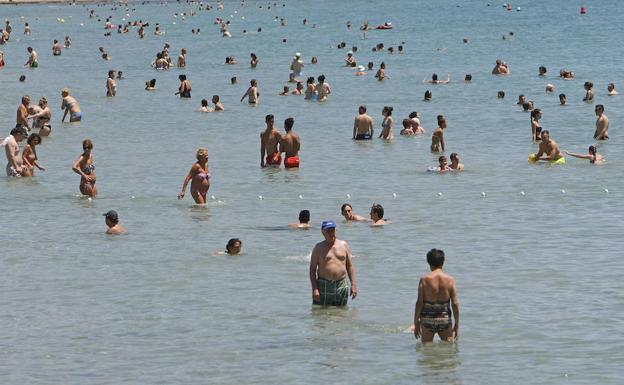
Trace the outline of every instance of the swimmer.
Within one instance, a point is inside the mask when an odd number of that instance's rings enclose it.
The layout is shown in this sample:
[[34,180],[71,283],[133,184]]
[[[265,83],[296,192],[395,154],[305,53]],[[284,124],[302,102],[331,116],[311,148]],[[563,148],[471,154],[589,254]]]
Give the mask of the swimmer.
[[38,66],[38,55],[35,50],[31,47],[28,47],[27,50],[29,54],[29,56],[28,61],[23,65],[32,68],[37,68]]
[[310,214],[309,210],[301,210],[298,217],[299,223],[297,223],[289,224],[288,226],[293,228],[302,229],[310,229],[310,223],[309,225],[310,218]]
[[432,76],[431,80],[425,79],[423,79],[423,83],[426,84],[446,84],[450,82],[451,78],[450,79],[450,74],[447,75],[447,79],[445,80],[440,80],[439,81],[438,76],[435,72]]
[[534,106],[533,101],[527,101],[523,103],[522,106],[524,112],[529,112],[533,110],[534,108]]
[[[375,77],[378,81],[382,81],[386,79],[385,69],[386,67],[385,62],[380,63],[380,67],[377,72],[376,71]],[[370,64],[372,64],[371,62]]]
[[360,65],[355,73],[356,76],[365,76],[367,74],[364,66]]
[[299,168],[300,160],[298,154],[301,144],[300,136],[292,131],[292,128],[294,124],[294,120],[291,116],[284,121],[284,126],[286,133],[285,135],[281,137],[279,144],[279,153],[285,152],[284,161],[284,166],[286,169],[295,168]]
[[106,87],[106,96],[108,97],[112,97],[116,95],[117,87],[115,80],[115,71],[113,70],[109,70],[108,75]]
[[[270,166],[279,168],[281,161],[281,154],[278,150],[278,146],[282,138],[282,136],[274,126],[274,116],[271,114],[265,116],[266,129],[260,134],[261,145],[260,146],[261,159],[260,164],[262,169]],[[266,163],[265,160],[265,154],[266,156]]]
[[547,71],[546,67],[544,66],[540,66],[538,70],[539,72],[538,76],[542,77],[546,75]]
[[289,78],[288,82],[291,83],[296,83],[300,81],[300,80],[296,78],[294,73],[290,73],[289,76]]
[[156,69],[161,69],[165,70],[170,68],[170,64],[169,62],[165,57],[162,52],[160,52],[156,54],[156,59],[150,65]]
[[178,57],[177,62],[177,66],[180,68],[185,68],[186,66],[186,59],[187,49],[182,47],[180,55]]
[[432,97],[432,92],[430,90],[426,90],[424,96],[424,101],[431,101]]
[[409,118],[411,121],[412,130],[415,136],[416,135],[420,135],[426,133],[425,128],[420,125],[420,116],[418,112],[415,111],[409,114]]
[[311,60],[311,64],[317,64],[318,62],[318,60],[316,56],[313,56]]
[[607,88],[608,92],[608,95],[611,96],[618,95],[618,93],[615,89],[615,87],[614,83],[609,83]]
[[61,110],[64,110],[64,114],[62,118],[63,123],[68,113],[70,114],[70,122],[80,122],[82,114],[81,113],[80,107],[77,101],[74,97],[70,96],[70,92],[68,88],[64,88],[61,92],[62,98]]
[[499,91],[498,90],[497,97],[499,99],[503,99],[505,96],[505,91],[501,91],[503,90]]
[[445,152],[444,130],[447,126],[446,120],[443,115],[438,115],[437,118],[438,124],[438,128],[436,128],[432,134],[431,152]]
[[593,102],[594,97],[593,84],[592,82],[585,82],[584,85],[584,89],[586,90],[586,94],[583,100],[589,103]]
[[545,90],[546,93],[550,93],[554,92],[554,86],[550,83],[546,85]]
[[26,130],[30,131],[30,126],[29,128],[28,121],[29,111],[28,111],[30,103],[30,98],[28,95],[24,95],[21,100],[21,102],[17,109],[16,118],[16,125],[22,126],[26,128]]
[[231,85],[233,85],[237,84],[237,77],[233,77],[229,80],[231,80]]
[[79,187],[81,193],[91,198],[95,198],[98,192],[95,185],[96,181],[95,169],[92,152],[93,144],[90,139],[85,139],[82,144],[83,146],[83,152],[73,166],[72,169],[75,173],[81,175],[81,179]]
[[410,119],[406,118],[402,121],[403,128],[400,132],[400,135],[405,136],[413,136],[415,135],[412,129],[412,122]]
[[99,51],[101,52],[101,57],[103,60],[110,61],[111,59],[111,58],[108,54],[107,50],[103,47],[99,47]]
[[526,103],[526,99],[524,94],[520,94],[518,98],[518,102],[516,104],[521,106],[521,107]]
[[39,129],[39,136],[49,136],[51,129],[50,122],[52,114],[48,106],[47,97],[41,97],[38,104],[39,109],[35,112],[34,110],[28,118],[33,120],[32,129]]
[[365,217],[355,214],[352,207],[349,203],[346,203],[341,206],[341,213],[347,222],[348,221],[368,221]]
[[511,74],[511,72],[508,66],[505,62],[500,59],[496,59],[496,64],[492,71],[492,74],[499,75],[507,75]]
[[184,199],[185,194],[188,183],[191,182],[190,190],[192,197],[197,204],[206,204],[206,196],[210,186],[210,181],[211,177],[208,166],[208,150],[205,148],[199,148],[196,153],[197,162],[194,163],[184,180],[181,192],[178,195],[178,199]]
[[561,107],[562,106],[566,106],[567,104],[567,99],[566,95],[562,93],[563,94],[559,94],[559,99]]
[[393,138],[392,127],[393,129],[393,120],[392,115],[393,107],[388,106],[384,106],[382,111],[382,115],[384,118],[381,124],[382,128],[379,138],[387,140],[392,140]]
[[358,109],[359,115],[355,117],[353,129],[353,140],[368,140],[372,139],[374,132],[373,123],[373,119],[366,113],[367,109],[365,105],[361,105]]
[[[356,283],[355,268],[352,261],[352,255],[347,242],[336,238],[336,224],[332,221],[322,221],[321,228],[324,241],[317,243],[312,251],[311,255],[309,273],[312,291],[313,304],[327,306],[346,306],[350,292],[352,300],[357,297],[358,291]],[[350,288],[346,279],[347,275],[350,282]]]
[[214,105],[214,111],[224,111],[224,107],[222,103],[221,104],[219,95],[213,95],[212,98],[212,102]]
[[5,152],[7,160],[6,173],[8,177],[20,177],[24,169],[23,167],[22,158],[20,155],[19,143],[27,138],[28,134],[26,129],[22,126],[17,126],[11,130],[10,135],[3,140],[1,146],[5,146]]
[[204,113],[208,113],[213,112],[213,109],[208,106],[208,102],[206,99],[202,99],[201,101],[201,105],[199,111]]
[[289,96],[290,92],[289,90],[289,86],[284,86],[283,89],[284,90],[277,95],[279,96]]
[[465,77],[464,82],[466,83],[470,83],[472,80],[472,75],[470,74],[466,74]]
[[539,143],[538,153],[535,156],[535,161],[556,161],[563,157],[562,156],[558,144],[554,140],[550,139],[549,130],[543,130],[541,134],[541,143]]
[[531,113],[531,120],[532,142],[534,143],[541,140],[541,136],[542,128],[539,122],[542,116],[541,111],[540,109],[534,109]]
[[152,91],[156,89],[156,79],[152,79],[150,80],[145,82],[145,90],[148,91]]
[[300,81],[298,82],[297,83],[296,88],[293,90],[291,94],[294,95],[303,95],[304,93],[304,87],[302,82]]
[[464,166],[460,161],[460,157],[458,153],[451,153],[450,157],[451,163],[449,166],[450,169],[454,171],[462,171],[464,170]]
[[373,204],[371,208],[370,215],[370,219],[373,221],[372,226],[382,226],[391,223],[390,221],[383,219],[384,214],[384,210],[382,206],[379,204]]
[[444,173],[450,171],[452,171],[448,164],[446,156],[443,155],[438,157],[439,164],[436,171],[440,173]]
[[246,96],[247,98],[248,96],[248,103],[254,105],[255,105],[259,103],[259,94],[257,84],[258,84],[256,79],[252,79],[250,82],[250,86],[242,97],[241,96],[240,102],[242,102]]
[[352,51],[348,51],[350,52],[347,52],[347,57],[343,60],[345,60],[345,65],[349,67],[355,67],[356,65],[356,63],[354,55]]
[[576,77],[575,76],[574,72],[565,69],[561,69],[560,72],[560,77],[564,79],[562,80],[572,80]]
[[259,59],[255,53],[251,53],[250,56],[251,57],[250,64],[251,68],[256,68],[259,62]]
[[[418,298],[415,306],[414,323],[414,335],[416,339],[421,338],[423,343],[432,342],[436,334],[444,341],[449,342],[457,341],[459,337],[459,303],[457,297],[457,291],[454,278],[443,271],[445,256],[443,251],[438,249],[431,249],[427,254],[427,261],[432,272],[421,277],[418,286]],[[451,321],[451,307],[455,324]]]
[[31,29],[28,22],[26,22],[24,26],[24,30],[23,34],[26,35],[31,35]]
[[119,223],[118,213],[114,210],[110,210],[102,215],[105,217],[105,223],[107,227],[106,234],[111,235],[119,235],[124,233],[125,231],[124,227]]
[[589,159],[590,163],[590,164],[594,164],[599,165],[604,163],[604,158],[601,154],[597,154],[597,149],[595,145],[591,145],[588,150],[588,154],[579,154],[571,153],[567,151],[564,151],[566,154],[577,158],[584,159]]
[[225,64],[233,65],[237,64],[237,61],[235,57],[233,56],[227,56],[225,60]]
[[[290,70],[292,71],[295,76],[300,76],[302,71],[304,67],[304,63],[301,59],[301,53],[297,52],[294,57],[292,61],[290,66]],[[314,64],[316,63],[311,63]]]
[[607,117],[604,113],[604,107],[601,103],[595,106],[595,112],[597,119],[595,124],[596,128],[593,138],[599,140],[604,140],[609,139],[608,132],[609,125],[609,121]]
[[72,44],[71,38],[68,34],[66,37],[65,35],[64,45],[67,49],[71,48]]
[[317,97],[316,86],[314,77],[308,77],[307,81],[306,82],[305,99],[308,100],[315,99],[313,98]]
[[118,71],[117,73],[117,77],[115,78],[122,80],[120,79],[125,79],[125,76],[124,76],[122,71]]
[[60,56],[62,52],[62,48],[58,40],[55,39],[53,42],[52,51],[53,56]]
[[221,255],[225,254],[228,255],[239,255],[241,252],[242,246],[242,242],[240,239],[236,238],[231,238],[233,239],[229,239],[228,243],[227,243],[225,252],[219,253]]
[[318,100],[319,102],[323,102],[327,100],[329,94],[331,94],[331,88],[328,83],[325,83],[325,75],[320,75],[318,78],[318,83],[316,86],[316,92],[318,96]]
[[178,77],[180,81],[179,91],[174,94],[180,96],[180,98],[191,98],[191,92],[192,88],[190,83],[187,79],[186,75],[182,74],[181,73]]

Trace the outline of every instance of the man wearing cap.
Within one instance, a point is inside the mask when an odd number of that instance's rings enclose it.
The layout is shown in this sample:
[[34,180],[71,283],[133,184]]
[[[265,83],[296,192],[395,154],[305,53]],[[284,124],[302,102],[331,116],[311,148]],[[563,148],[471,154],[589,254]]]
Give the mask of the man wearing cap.
[[[343,306],[347,304],[349,293],[350,291],[352,299],[355,299],[358,293],[356,283],[355,270],[352,260],[352,256],[347,242],[336,238],[336,224],[332,221],[323,221],[321,227],[325,240],[316,244],[311,255],[309,274],[312,288],[312,293],[313,303],[318,305]],[[350,282],[350,288],[346,279],[347,275]]]
[[359,68],[355,74],[357,76],[362,76],[366,75],[365,67],[363,65],[361,65],[357,67]]
[[22,157],[21,157],[18,143],[27,138],[28,134],[26,130],[23,126],[19,125],[12,129],[9,136],[2,141],[1,146],[5,146],[5,151],[7,159],[6,174],[10,177],[17,177],[21,176],[22,170]]
[[297,52],[294,57],[292,62],[290,68],[293,73],[295,77],[300,76],[304,65],[303,61],[301,59],[301,53]]
[[119,223],[118,213],[114,210],[111,210],[106,213],[102,215],[105,216],[105,222],[108,227],[105,234],[113,235],[117,235],[121,234],[125,232],[125,230]]

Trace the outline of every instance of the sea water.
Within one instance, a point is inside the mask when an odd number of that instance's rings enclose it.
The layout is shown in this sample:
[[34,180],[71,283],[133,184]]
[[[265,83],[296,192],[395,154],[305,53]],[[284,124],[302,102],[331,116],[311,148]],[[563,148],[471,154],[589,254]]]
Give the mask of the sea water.
[[[580,4],[563,0],[514,2],[511,13],[500,2],[466,1],[313,2],[294,0],[268,7],[269,2],[225,2],[224,10],[199,11],[197,6],[177,3],[118,6],[42,4],[0,7],[0,19],[10,18],[14,32],[4,50],[6,66],[0,70],[0,119],[3,137],[10,131],[21,96],[28,93],[34,103],[45,94],[53,112],[52,133],[37,150],[45,170],[29,180],[0,178],[0,377],[3,384],[335,383],[382,384],[620,384],[624,373],[622,226],[623,204],[622,96],[606,97],[608,82],[623,88],[622,7],[616,0],[587,3],[588,15],[579,15]],[[446,251],[445,270],[456,277],[461,307],[460,343],[423,346],[404,330],[412,323],[419,276],[427,273],[426,252],[433,247]],[[312,307],[308,268],[310,250],[322,238],[318,225],[327,218],[338,221],[337,236],[350,242],[360,295],[345,310]],[[584,81],[594,81],[596,95],[611,123],[611,139],[598,145],[608,163],[600,167],[569,157],[564,166],[528,165],[526,156],[537,149],[531,143],[529,115],[514,104],[521,93],[543,110],[542,125],[565,151],[584,152],[593,141],[594,105],[582,103]],[[259,137],[266,114],[274,114],[278,128],[291,115],[302,139],[301,170],[260,169]],[[325,74],[333,92],[327,103],[309,102],[298,96],[280,97],[294,52],[301,52],[306,66],[301,78]],[[212,198],[203,209],[176,197],[199,147],[208,147]],[[467,171],[449,176],[426,172],[438,159],[428,149],[438,113],[447,117],[447,153],[459,152]],[[394,106],[394,141],[352,142],[353,119],[360,104],[366,105],[379,134],[383,106]],[[91,201],[79,197],[79,176],[70,170],[85,138],[93,139],[99,196]],[[364,217],[373,203],[382,204],[392,224],[382,228],[340,221],[339,207],[347,201]],[[357,45],[357,64],[386,62],[388,81],[356,76],[342,62],[349,47]],[[68,86],[82,107],[83,121],[76,125],[60,124],[60,89]],[[174,61],[181,48],[188,48],[187,68],[158,72],[149,63],[168,41]],[[135,32],[105,37],[104,20],[111,14],[114,24],[141,19],[151,23],[142,41]],[[414,138],[399,137],[402,118],[417,110],[428,134]],[[116,237],[104,236],[104,211],[116,209],[128,234]],[[252,78],[258,79],[261,98],[258,108],[238,102]],[[211,255],[233,237],[242,238],[244,255],[233,257]],[[104,97],[108,69],[123,70],[116,98]],[[226,112],[199,114],[200,99],[220,95]],[[311,210],[312,230],[286,230],[303,208]],[[191,100],[176,99],[179,73],[187,74],[193,88]],[[499,78],[489,73],[497,57],[509,62],[513,75]],[[62,40],[70,34],[74,44],[59,57],[51,56],[52,39]],[[396,47],[404,41],[405,55],[370,51],[377,42]],[[394,30],[361,32],[357,27],[367,19],[372,26],[391,21]],[[27,45],[39,52],[40,68],[26,70]],[[215,17],[231,20],[232,39],[221,38]],[[449,85],[421,84],[435,72],[453,78]],[[556,75],[562,67],[576,72],[576,79],[565,83]],[[144,81],[157,78],[157,91],[144,92]],[[257,69],[248,68],[251,51],[261,58]],[[557,94],[566,93],[570,106],[559,107]],[[101,60],[99,46],[107,48],[112,61]],[[33,35],[22,35],[23,22],[30,22]],[[226,55],[238,58],[238,65],[224,65]],[[547,78],[537,77],[539,65],[548,67]],[[421,101],[426,89],[433,91],[431,103]],[[556,86],[553,95],[543,92],[547,82]],[[101,20],[88,18],[88,9],[95,9]],[[158,21],[165,36],[152,35]],[[465,73],[472,73],[473,83],[463,83]],[[506,91],[506,99],[495,99],[498,90]],[[335,48],[342,40],[348,44],[344,51]],[[197,10],[196,16],[172,16]],[[276,17],[288,20],[283,28]]]

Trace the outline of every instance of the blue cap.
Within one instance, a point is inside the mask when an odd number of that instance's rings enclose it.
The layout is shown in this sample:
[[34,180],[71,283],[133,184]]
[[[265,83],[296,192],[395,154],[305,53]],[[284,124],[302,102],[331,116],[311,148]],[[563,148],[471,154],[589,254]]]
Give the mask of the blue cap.
[[336,223],[330,220],[328,221],[323,221],[321,226],[322,230],[324,230],[332,228],[336,228]]

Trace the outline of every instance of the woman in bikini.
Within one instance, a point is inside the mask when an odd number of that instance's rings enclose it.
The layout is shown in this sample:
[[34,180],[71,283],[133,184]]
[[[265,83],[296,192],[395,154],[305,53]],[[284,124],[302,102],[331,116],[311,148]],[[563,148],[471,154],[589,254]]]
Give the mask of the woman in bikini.
[[541,111],[540,109],[534,109],[531,113],[531,120],[532,138],[532,142],[534,143],[541,140],[541,136],[542,128],[539,122],[542,116]]
[[196,154],[197,162],[193,164],[183,183],[182,190],[177,199],[184,199],[185,194],[188,183],[191,181],[190,191],[195,203],[200,204],[206,203],[206,199],[207,193],[210,187],[210,180],[211,176],[208,167],[208,150],[204,148],[198,149]]
[[431,151],[434,152],[445,152],[445,144],[443,131],[447,126],[446,121],[443,115],[437,115],[438,124],[438,128],[436,128],[432,134],[432,138]]
[[66,87],[62,91],[62,95],[63,99],[62,102],[61,109],[64,110],[64,114],[62,118],[63,123],[68,113],[70,113],[70,122],[77,122],[81,121],[81,112],[80,107],[76,99],[68,94],[71,92]]
[[604,163],[604,158],[601,154],[597,154],[597,150],[595,145],[590,145],[588,150],[588,154],[579,154],[571,153],[567,151],[564,151],[566,154],[577,158],[583,159],[587,159],[591,162],[589,163],[592,164],[599,165]]
[[33,123],[32,125],[33,129],[39,129],[39,136],[49,136],[51,129],[50,122],[52,114],[48,106],[47,98],[45,96],[40,98],[38,105],[41,110],[28,117],[33,119]]
[[22,177],[30,177],[34,176],[34,170],[36,166],[40,171],[45,171],[45,168],[41,167],[37,162],[38,160],[35,147],[41,143],[41,135],[34,133],[28,137],[26,146],[24,148],[22,154],[22,162],[23,166],[22,171]]
[[115,96],[116,94],[117,89],[115,79],[115,71],[113,70],[109,70],[108,75],[108,77],[106,87],[106,96],[109,97]]
[[392,140],[393,138],[392,127],[393,129],[393,120],[392,115],[393,107],[385,106],[382,111],[382,114],[384,118],[381,125],[382,129],[379,138],[387,140]]
[[245,94],[241,97],[240,101],[242,102],[246,96],[247,98],[248,96],[248,103],[254,105],[258,103],[259,101],[259,93],[257,87],[257,80],[253,78],[250,82],[250,86],[247,90]]
[[190,82],[187,80],[186,75],[182,74],[178,77],[180,81],[179,91],[174,94],[178,95],[182,98],[191,98],[191,90],[192,90]]
[[95,197],[97,194],[97,189],[95,186],[96,181],[95,168],[92,154],[93,144],[90,139],[85,139],[83,142],[83,152],[74,164],[72,168],[73,171],[81,176],[80,186],[79,187],[82,194],[91,198]]

